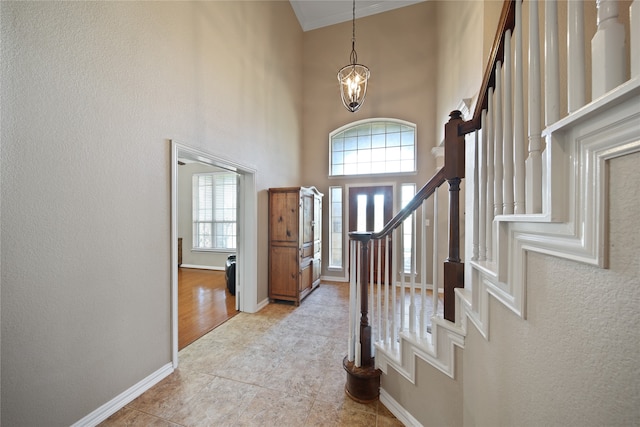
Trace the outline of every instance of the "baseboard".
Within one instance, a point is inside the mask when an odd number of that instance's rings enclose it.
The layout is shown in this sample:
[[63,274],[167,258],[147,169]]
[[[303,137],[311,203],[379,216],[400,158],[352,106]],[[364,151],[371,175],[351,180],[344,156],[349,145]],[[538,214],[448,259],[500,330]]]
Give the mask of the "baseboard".
[[210,266],[198,265],[186,264],[182,264],[178,267],[184,268],[197,269],[211,270],[224,271],[225,267]]
[[268,305],[269,303],[269,299],[267,298],[258,303],[256,308],[256,312],[258,312]]
[[72,425],[71,427],[92,427],[96,426],[121,409],[136,398],[172,373],[174,370],[172,363],[168,363],[161,368],[139,382],[86,416]]
[[321,282],[331,282],[344,283],[348,283],[349,279],[344,277],[332,276],[321,276],[320,278]]
[[400,421],[406,426],[422,427],[422,424],[417,420],[408,412],[388,393],[382,388],[380,388],[380,392],[379,399],[390,412]]

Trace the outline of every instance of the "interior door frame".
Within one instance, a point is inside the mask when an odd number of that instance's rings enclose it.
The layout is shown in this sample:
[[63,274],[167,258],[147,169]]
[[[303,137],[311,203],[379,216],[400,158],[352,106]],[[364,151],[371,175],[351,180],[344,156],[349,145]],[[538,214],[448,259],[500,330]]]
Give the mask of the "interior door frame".
[[171,325],[172,359],[174,369],[178,368],[178,218],[178,158],[184,158],[235,172],[238,176],[237,246],[236,251],[236,307],[241,311],[252,313],[258,311],[257,296],[257,246],[254,242],[258,241],[257,230],[257,210],[256,169],[171,140],[171,294]]

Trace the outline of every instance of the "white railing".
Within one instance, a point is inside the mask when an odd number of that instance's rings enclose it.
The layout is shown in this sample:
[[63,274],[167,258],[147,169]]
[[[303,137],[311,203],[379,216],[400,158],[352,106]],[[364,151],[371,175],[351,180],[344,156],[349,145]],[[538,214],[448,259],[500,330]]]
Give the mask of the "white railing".
[[[473,216],[472,227],[473,245],[468,258],[487,271],[494,271],[498,242],[497,219],[534,222],[555,221],[548,189],[554,184],[545,180],[545,168],[551,167],[545,154],[545,129],[573,114],[592,101],[632,79],[640,79],[640,0],[632,2],[629,22],[620,22],[617,0],[597,0],[597,31],[592,41],[591,63],[587,65],[585,51],[585,29],[594,23],[584,21],[585,5],[582,1],[565,2],[567,23],[558,23],[558,1],[506,1],[503,15],[504,32],[498,35],[492,51],[492,62],[485,76],[473,118],[460,126],[460,134],[473,134],[476,142],[474,180],[472,203],[466,211]],[[447,254],[438,252],[438,237],[448,231],[438,227],[440,217],[437,190],[444,180],[432,191],[430,199],[422,198],[408,218],[412,227],[411,274],[398,267],[404,225],[397,226],[382,240],[351,241],[350,249],[351,293],[348,360],[361,366],[362,283],[367,282],[368,308],[364,311],[372,332],[368,354],[383,353],[383,363],[392,362],[402,373],[401,339],[409,340],[415,348],[414,352],[447,374],[453,375],[453,354],[445,348],[455,339],[438,349],[435,328],[443,327],[464,337],[460,324],[444,321],[440,291],[444,286],[438,278]],[[367,277],[362,277],[361,245],[369,245]],[[586,80],[588,66],[591,71],[591,100],[587,99],[588,90]],[[566,31],[567,46],[560,46],[558,32]],[[528,18],[530,33],[523,34],[522,18]],[[539,9],[544,9],[543,22],[539,22]],[[561,70],[561,57],[566,58],[565,70]],[[625,27],[628,27],[629,41],[624,41]],[[561,102],[566,103],[566,114],[561,112]],[[425,226],[430,216],[433,227]],[[566,83],[559,77],[565,72]],[[544,74],[540,68],[544,59]]]
[[[585,28],[595,23],[585,21],[585,1],[566,1],[567,24],[561,27],[567,31],[567,46],[559,44],[558,2],[554,0],[541,1],[514,1],[514,29],[505,31],[503,43],[503,57],[498,59],[494,70],[496,83],[487,89],[487,108],[480,112],[478,129],[478,172],[476,179],[479,200],[474,201],[473,213],[479,230],[474,236],[473,245],[479,247],[477,260],[493,262],[494,219],[498,216],[515,215],[516,219],[530,222],[532,214],[550,219],[549,201],[543,198],[543,156],[545,148],[543,137],[544,127],[549,127],[563,118],[560,109],[561,101],[565,100],[567,107],[566,116],[577,111],[590,102],[587,98],[586,70],[591,65],[591,98],[595,99],[623,84],[631,78],[640,78],[640,17],[640,1],[632,2],[629,23],[620,22],[617,0],[599,0],[595,2],[597,6],[597,30],[591,42],[591,63],[587,64],[585,52]],[[560,56],[567,58],[566,71],[566,89],[561,89]],[[525,45],[521,23],[526,11],[530,28]],[[625,43],[625,25],[629,26],[630,41]],[[539,22],[539,7],[544,8],[544,22]],[[522,60],[525,51],[528,59],[526,74]],[[540,71],[544,59],[544,76]],[[524,95],[525,73],[527,96]],[[539,48],[542,36],[544,50]],[[528,117],[523,117],[526,104]],[[544,93],[544,106],[541,100]]]
[[[442,319],[443,313],[441,288],[437,284],[442,264],[447,256],[438,252],[439,234],[438,227],[431,227],[427,224],[438,224],[440,217],[437,190],[441,185],[435,185],[435,190],[432,196],[424,201],[403,221],[388,234],[378,239],[368,239],[364,242],[352,238],[350,246],[350,289],[349,334],[347,359],[358,367],[363,366],[360,334],[362,303],[362,279],[363,245],[366,245],[368,290],[367,323],[372,326],[371,357],[375,356],[375,346],[380,346],[393,353],[398,353],[400,333],[405,332],[422,341],[430,340],[431,326],[434,315]],[[405,228],[412,230],[409,269],[405,271],[404,262],[400,262],[395,254],[400,254],[404,245]]]

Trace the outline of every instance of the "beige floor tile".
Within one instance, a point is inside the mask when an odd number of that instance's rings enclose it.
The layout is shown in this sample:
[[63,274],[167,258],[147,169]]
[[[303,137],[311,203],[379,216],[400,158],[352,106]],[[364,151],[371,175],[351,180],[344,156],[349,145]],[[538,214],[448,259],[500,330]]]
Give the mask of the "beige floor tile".
[[171,416],[170,420],[178,424],[197,427],[204,426],[211,426],[234,425],[240,415],[259,391],[259,387],[222,378],[217,377],[196,396],[187,402]]
[[272,373],[281,364],[282,355],[273,348],[258,346],[250,346],[245,349],[237,353],[231,358],[218,366],[212,368],[211,372],[218,376],[233,380],[256,385],[265,386],[269,383]]
[[235,357],[238,353],[242,351],[242,347],[231,346],[227,346],[214,342],[210,341],[208,346],[202,345],[197,351],[187,352],[181,351],[179,355],[179,367],[184,370],[194,371],[202,373],[211,374],[215,371],[215,369]]
[[378,415],[377,420],[377,427],[402,427],[405,425],[404,424],[394,417],[392,418],[384,416]]
[[126,426],[131,427],[179,427],[179,426],[164,419],[156,417],[134,409],[125,407],[99,425],[103,427],[122,427]]
[[298,361],[291,363],[283,361],[272,373],[268,383],[266,386],[271,389],[298,395],[302,395],[310,397],[315,397],[319,390],[325,375],[322,369],[316,365]]
[[128,406],[137,410],[163,418],[168,418],[189,400],[195,396],[211,382],[215,379],[213,376],[192,371],[187,371],[178,369],[173,373],[129,404]]
[[347,379],[342,363],[347,351],[348,302],[348,284],[322,284],[297,307],[293,304],[280,302],[269,304],[257,314],[240,313],[179,352],[179,369],[104,422],[102,426],[216,426],[368,426],[398,426],[402,425],[385,406],[377,401],[367,404],[358,403],[349,398],[343,390]]
[[236,425],[241,426],[254,426],[258,427],[267,426],[290,426],[295,427],[303,425],[308,416],[313,403],[313,399],[307,396],[299,394],[292,394],[271,390],[264,389],[257,393],[249,405],[242,413],[239,417]]
[[353,408],[333,404],[316,399],[304,426],[322,426],[327,427],[332,426],[371,427],[376,425],[376,413],[363,412]]

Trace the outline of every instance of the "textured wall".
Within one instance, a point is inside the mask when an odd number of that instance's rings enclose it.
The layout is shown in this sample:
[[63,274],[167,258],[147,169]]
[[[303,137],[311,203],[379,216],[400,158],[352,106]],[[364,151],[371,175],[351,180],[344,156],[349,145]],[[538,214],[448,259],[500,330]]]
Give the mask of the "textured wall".
[[530,252],[527,258],[527,320],[521,320],[494,299],[490,300],[490,342],[485,341],[475,328],[470,328],[464,351],[464,425],[471,426],[516,425],[521,426],[627,426],[640,424],[640,345],[640,260],[637,255],[640,248],[640,229],[635,225],[640,198],[638,163],[640,159],[640,152],[610,161],[609,252],[610,266],[608,270]]
[[299,182],[301,123],[301,59],[302,33],[288,2],[5,2],[0,3],[2,22],[1,152],[2,328],[2,426],[55,426],[72,424],[170,362],[170,139],[255,168],[258,188],[258,301],[267,296],[266,187]]
[[[449,119],[450,112],[458,108],[463,99],[469,98],[475,101],[482,81],[482,75],[485,62],[483,55],[483,40],[482,35],[485,28],[492,28],[489,32],[493,36],[496,24],[490,27],[480,18],[484,16],[484,3],[476,1],[439,1],[437,11],[437,24],[438,32],[437,49],[438,55],[436,63],[438,80],[436,97],[437,101],[436,122],[442,125],[436,128],[436,140],[439,145],[444,139],[444,125]],[[488,2],[494,5],[502,2]]]
[[381,387],[403,406],[408,413],[423,426],[444,426],[451,427],[463,425],[463,403],[462,398],[463,376],[462,350],[455,348],[456,379],[452,379],[420,358],[416,358],[416,365],[415,386],[408,382],[405,378],[390,367],[386,375],[382,376]]

